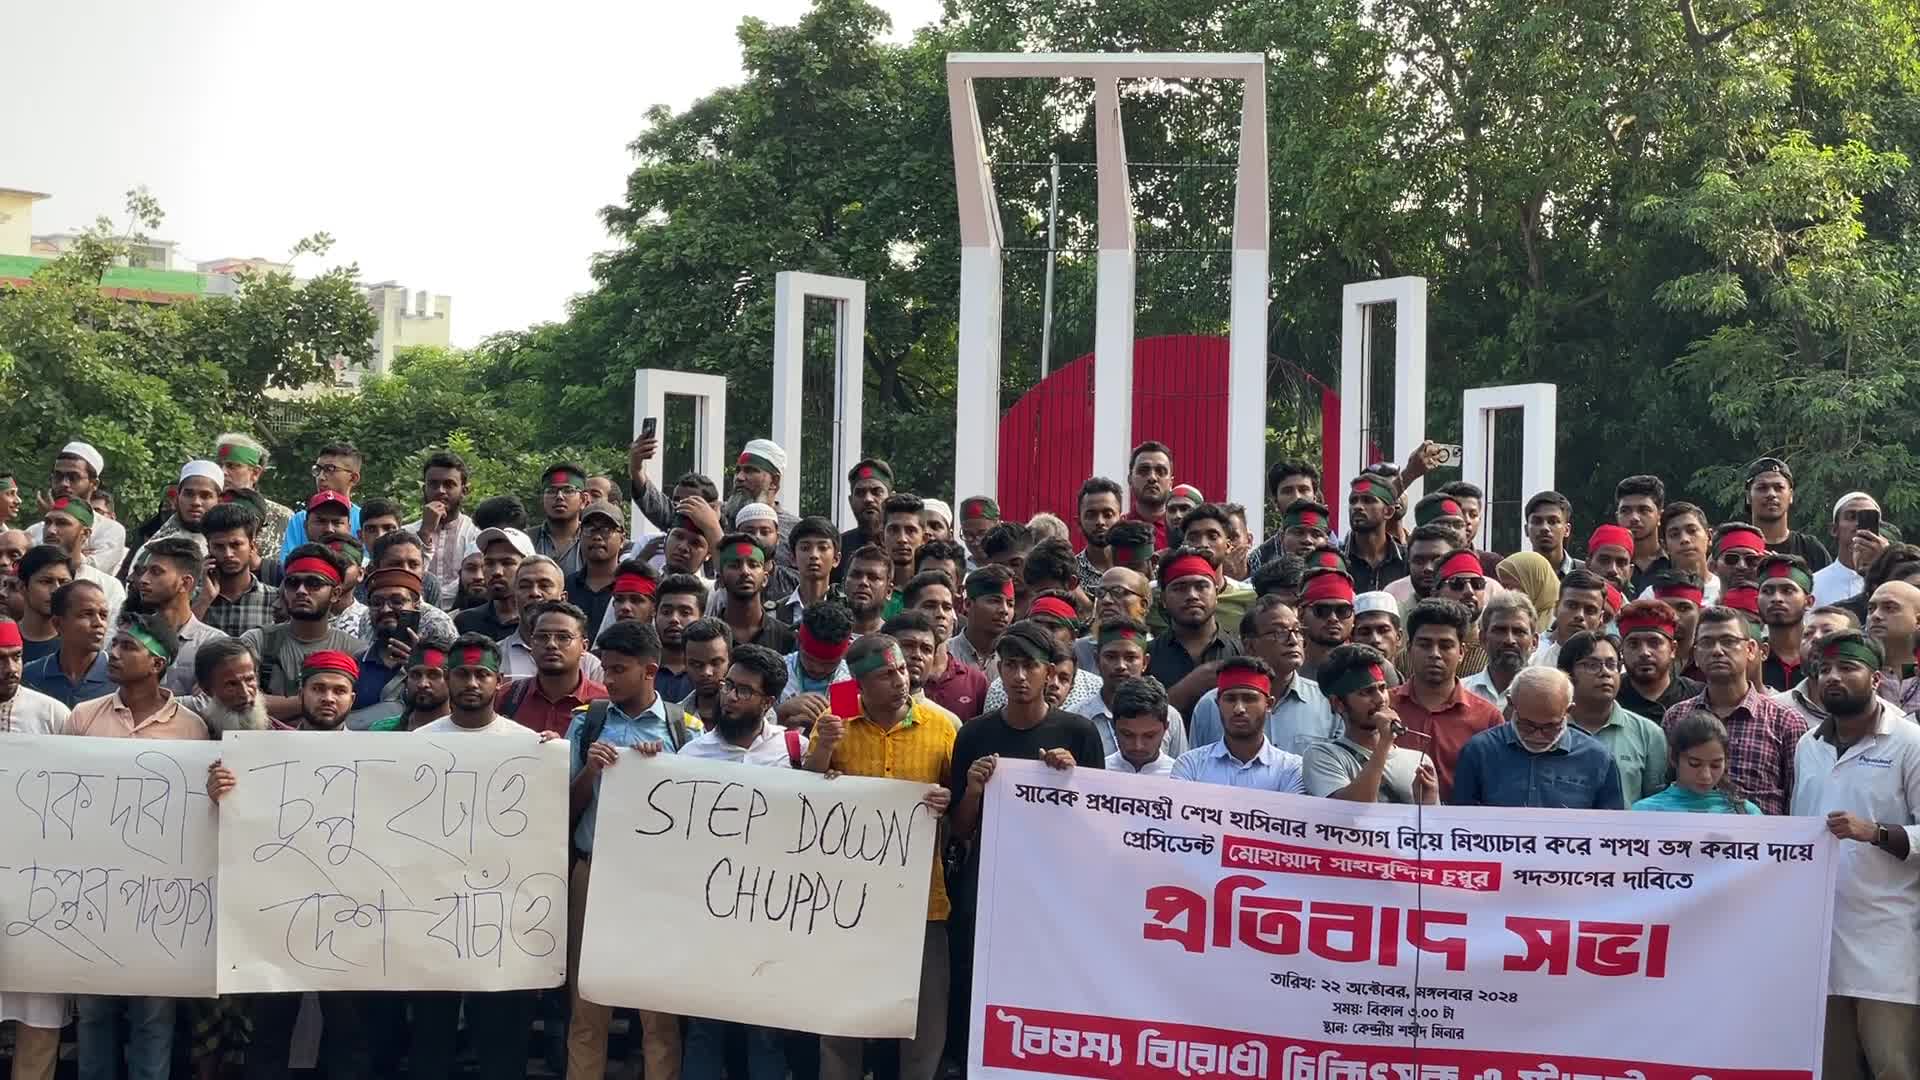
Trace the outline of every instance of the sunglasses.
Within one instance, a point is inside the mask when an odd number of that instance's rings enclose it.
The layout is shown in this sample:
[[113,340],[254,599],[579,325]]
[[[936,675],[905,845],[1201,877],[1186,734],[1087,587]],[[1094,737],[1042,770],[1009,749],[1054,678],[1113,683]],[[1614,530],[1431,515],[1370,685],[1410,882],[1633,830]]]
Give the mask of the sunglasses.
[[1318,619],[1344,619],[1351,618],[1356,610],[1349,604],[1325,603],[1316,603],[1308,606],[1309,612]]

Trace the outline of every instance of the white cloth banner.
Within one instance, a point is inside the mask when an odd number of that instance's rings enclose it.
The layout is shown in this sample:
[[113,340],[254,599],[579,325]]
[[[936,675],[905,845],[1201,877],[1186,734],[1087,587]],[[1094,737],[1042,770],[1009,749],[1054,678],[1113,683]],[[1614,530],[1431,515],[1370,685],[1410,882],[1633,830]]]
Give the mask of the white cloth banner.
[[1565,1077],[1740,1080],[1810,1079],[1819,1064],[1832,918],[1834,843],[1819,818],[1367,805],[1002,760],[986,794],[969,1057],[970,1075],[1013,1079],[1038,1074],[1102,1078],[1274,1077],[1289,1080],[1550,1080]]
[[625,755],[602,775],[579,978],[582,996],[604,1004],[844,1036],[909,1037],[913,1034],[933,860],[938,857],[935,814],[920,802],[928,785],[854,776],[831,778],[791,769],[662,756]]
[[207,769],[220,750],[214,743],[34,735],[0,735],[0,991],[211,997],[215,990],[216,818],[205,791]]
[[224,759],[238,783],[220,804],[219,989],[224,993],[312,990],[507,990],[556,986],[566,975],[567,749],[564,740],[540,745],[536,737],[342,732],[239,732],[224,739]]

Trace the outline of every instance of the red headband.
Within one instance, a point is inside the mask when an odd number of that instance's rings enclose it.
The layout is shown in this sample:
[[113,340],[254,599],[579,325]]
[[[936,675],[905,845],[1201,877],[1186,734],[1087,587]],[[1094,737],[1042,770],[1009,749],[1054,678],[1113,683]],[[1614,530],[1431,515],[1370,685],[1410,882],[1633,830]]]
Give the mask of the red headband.
[[1723,590],[1720,599],[1720,605],[1750,614],[1758,615],[1759,597],[1757,588],[1743,586]]
[[1766,552],[1766,543],[1760,532],[1744,529],[1737,529],[1724,534],[1715,549],[1717,553],[1729,550],[1750,550],[1760,554]]
[[347,653],[335,650],[322,650],[311,654],[303,661],[301,672],[302,681],[315,674],[324,673],[337,673],[346,675],[350,679],[357,679],[359,675],[359,664]]
[[22,633],[17,623],[10,620],[0,624],[0,648],[24,648],[24,641]]
[[1197,555],[1183,555],[1174,559],[1164,567],[1160,575],[1163,582],[1170,582],[1191,576],[1202,576],[1212,580],[1216,577],[1214,568],[1203,558]]
[[1621,616],[1618,620],[1618,629],[1623,638],[1628,637],[1637,632],[1652,631],[1660,633],[1671,639],[1677,637],[1677,621],[1660,616],[1657,608],[1651,611]]
[[1485,577],[1484,570],[1478,558],[1472,551],[1460,550],[1448,557],[1441,565],[1437,574],[1436,581],[1443,582],[1455,576],[1466,576]]
[[1610,612],[1618,612],[1626,602],[1624,594],[1609,581],[1604,588],[1604,596]]
[[837,643],[826,642],[814,636],[804,624],[798,629],[797,638],[799,651],[809,657],[825,663],[838,663],[850,649],[852,639]]
[[333,583],[338,584],[343,580],[340,572],[334,565],[327,561],[314,556],[307,556],[295,560],[286,566],[283,577],[306,573],[322,577]]
[[1249,688],[1257,690],[1268,697],[1272,696],[1271,680],[1268,676],[1252,668],[1230,667],[1221,669],[1217,681],[1217,692],[1222,695],[1230,690],[1238,688]]
[[1683,583],[1671,583],[1654,587],[1654,596],[1659,599],[1681,599],[1689,601],[1698,607],[1704,604],[1704,591],[1702,587]]
[[1309,603],[1326,600],[1343,600],[1351,603],[1356,595],[1351,581],[1346,575],[1336,572],[1324,572],[1311,575],[1300,594],[1301,603]]
[[1041,597],[1030,604],[1029,617],[1040,616],[1049,616],[1056,617],[1070,624],[1077,619],[1077,613],[1069,603],[1057,597]]
[[628,593],[636,593],[647,596],[655,595],[657,583],[652,579],[640,574],[629,573],[616,576],[612,589],[613,594]]
[[1631,556],[1635,546],[1632,535],[1629,530],[1616,524],[1604,524],[1596,528],[1588,539],[1587,549],[1590,554],[1603,546],[1616,546],[1622,548]]

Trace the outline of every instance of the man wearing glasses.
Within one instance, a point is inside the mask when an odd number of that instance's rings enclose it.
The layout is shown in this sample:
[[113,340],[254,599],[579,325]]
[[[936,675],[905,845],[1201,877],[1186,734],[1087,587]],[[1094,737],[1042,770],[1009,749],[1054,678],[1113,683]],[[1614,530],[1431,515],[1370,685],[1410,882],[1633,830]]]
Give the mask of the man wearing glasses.
[[1557,669],[1535,667],[1522,670],[1510,690],[1505,722],[1472,737],[1459,754],[1452,792],[1446,801],[1452,805],[1499,806],[1623,810],[1620,770],[1602,742],[1567,723],[1574,690],[1566,673]]
[[[1267,740],[1280,749],[1304,757],[1313,744],[1334,738],[1338,733],[1330,704],[1317,682],[1298,674],[1304,656],[1302,624],[1296,611],[1279,596],[1261,596],[1240,623],[1240,642],[1249,654],[1265,662],[1272,670],[1270,702],[1264,727]],[[1217,687],[1204,694],[1194,708],[1190,745],[1199,748],[1221,740],[1225,736]]]
[[1728,730],[1727,767],[1740,791],[1766,814],[1787,815],[1794,786],[1795,748],[1808,726],[1804,717],[1762,693],[1749,674],[1758,646],[1742,613],[1726,607],[1712,606],[1701,609],[1693,643],[1695,663],[1708,683],[1703,693],[1673,706],[1666,713],[1662,725],[1666,731],[1695,710],[1709,708]]
[[535,553],[552,558],[567,576],[579,573],[585,564],[581,548],[582,512],[590,497],[586,487],[586,470],[573,462],[561,462],[549,467],[542,477],[542,505],[546,520],[531,532]]
[[[594,701],[608,698],[608,689],[598,678],[603,674],[596,659],[591,672],[583,662],[588,630],[587,616],[581,609],[561,599],[541,601],[531,606],[527,639],[536,673],[530,676],[501,681],[493,710],[534,731],[565,735],[574,713]],[[501,655],[508,655],[508,643],[502,643]]]
[[[1116,620],[1130,620],[1143,623],[1147,620],[1151,598],[1151,584],[1146,576],[1125,567],[1113,567],[1098,575],[1093,595],[1096,605],[1095,627],[1074,642],[1074,655],[1077,666],[1084,670],[1099,670],[1099,661],[1094,629]],[[1151,641],[1150,636],[1142,646]]]
[[1616,701],[1624,671],[1620,640],[1615,635],[1584,631],[1573,636],[1563,646],[1558,658],[1558,668],[1569,676],[1574,691],[1569,716],[1574,728],[1598,740],[1611,754],[1619,772],[1624,801],[1629,806],[1666,788],[1669,779],[1667,739],[1659,724],[1627,709]]
[[[348,501],[350,519],[348,529],[351,535],[358,535],[360,528],[360,508],[351,498],[360,480],[363,461],[362,454],[348,443],[327,444],[317,455],[312,471],[316,493],[323,491],[336,492]],[[308,511],[304,509],[293,515],[285,530],[280,552],[283,563],[289,562],[295,549],[308,542]]]
[[1469,622],[1462,648],[1462,657],[1457,674],[1463,677],[1476,675],[1485,670],[1488,662],[1487,652],[1479,637],[1478,629],[1481,613],[1484,609],[1490,584],[1477,553],[1462,546],[1443,559],[1436,573],[1436,596],[1458,604],[1468,611]]
[[345,589],[345,569],[337,555],[323,545],[307,543],[293,549],[287,561],[280,586],[281,602],[289,621],[247,631],[241,638],[260,660],[259,685],[266,698],[268,713],[275,720],[290,721],[304,713],[300,696],[301,673],[308,657],[320,651],[337,651],[349,657],[363,654],[369,644],[331,626],[328,618],[337,591]]
[[[1437,598],[1416,603],[1407,620],[1407,652],[1404,665],[1407,680],[1392,690],[1388,704],[1408,731],[1424,737],[1408,745],[1426,751],[1434,764],[1441,801],[1451,801],[1457,761],[1470,739],[1501,724],[1501,715],[1490,702],[1464,688],[1457,672],[1471,621],[1465,608],[1449,600]],[[1517,676],[1508,701],[1520,683]]]

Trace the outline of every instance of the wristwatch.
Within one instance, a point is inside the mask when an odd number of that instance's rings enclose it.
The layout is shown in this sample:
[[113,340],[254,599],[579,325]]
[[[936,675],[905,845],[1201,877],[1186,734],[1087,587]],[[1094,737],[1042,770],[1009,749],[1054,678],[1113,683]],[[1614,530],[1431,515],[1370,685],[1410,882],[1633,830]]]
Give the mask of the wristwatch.
[[1874,845],[1884,850],[1888,847],[1889,831],[1885,825],[1877,825],[1876,830]]

